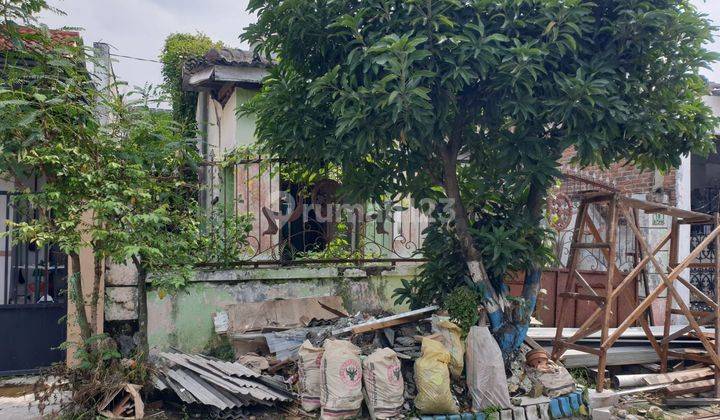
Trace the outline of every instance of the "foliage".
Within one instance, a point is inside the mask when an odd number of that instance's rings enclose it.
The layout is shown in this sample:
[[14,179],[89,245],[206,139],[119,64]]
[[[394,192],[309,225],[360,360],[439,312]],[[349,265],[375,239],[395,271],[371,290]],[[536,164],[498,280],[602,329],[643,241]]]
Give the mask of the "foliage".
[[224,45],[220,42],[214,42],[205,34],[198,32],[194,34],[182,33],[173,33],[166,38],[160,58],[162,65],[162,73],[166,89],[170,96],[173,112],[173,118],[184,126],[189,128],[195,126],[195,113],[198,93],[185,91],[182,86],[182,74],[184,65],[190,60],[202,58],[211,48],[219,48]]
[[[191,252],[197,250],[199,234],[195,200],[196,193],[195,170],[198,157],[194,142],[184,137],[184,128],[156,106],[164,100],[152,90],[125,95],[115,94],[113,87],[95,86],[93,76],[85,68],[92,58],[77,40],[55,40],[45,26],[33,25],[29,30],[17,31],[17,47],[6,52],[3,85],[0,91],[0,107],[7,116],[0,123],[0,171],[10,176],[21,185],[18,198],[29,203],[40,214],[35,220],[13,224],[13,240],[37,245],[56,244],[69,255],[75,270],[81,270],[80,249],[90,247],[97,262],[110,258],[118,263],[134,262],[140,274],[138,301],[141,335],[146,341],[145,277],[150,270],[163,268],[168,271],[193,264]],[[86,307],[81,283],[88,280],[76,278],[69,294],[78,308]],[[84,310],[76,311],[82,338],[87,342],[93,332]],[[96,270],[90,314],[101,300],[99,294],[102,270]],[[9,39],[14,35],[6,23],[0,35]],[[36,179],[42,187],[36,192],[32,187]],[[33,16],[27,16],[25,22],[34,22]]]
[[300,252],[293,256],[293,259],[299,260],[306,259],[313,260],[336,259],[342,259],[347,260],[360,259],[364,257],[362,251],[362,244],[358,244],[357,248],[353,249],[350,237],[349,223],[346,219],[346,214],[341,215],[342,220],[335,225],[335,235],[326,245],[322,250],[314,250],[306,252]]
[[232,207],[234,204],[230,206],[217,205],[212,208],[209,215],[201,221],[201,230],[203,234],[197,250],[197,264],[210,264],[222,266],[228,266],[233,263],[241,260],[250,252],[248,240],[252,228],[253,214],[237,214]]
[[[448,199],[455,220],[432,228],[430,243],[423,250],[431,260],[417,288],[420,300],[440,300],[469,277],[480,286],[495,334],[508,324],[505,272],[514,268],[530,269],[522,296],[534,306],[542,264],[551,258],[546,231],[540,228],[545,194],[559,174],[557,161],[570,146],[576,151],[575,164],[605,166],[618,160],[649,169],[665,170],[678,165],[684,153],[707,153],[713,148],[712,132],[717,121],[701,99],[708,87],[697,71],[718,57],[704,48],[713,33],[709,21],[686,0],[599,0],[550,1],[546,0],[409,1],[373,0],[318,2],[311,0],[250,0],[248,9],[259,17],[244,33],[243,39],[257,46],[257,52],[277,59],[261,91],[243,110],[257,116],[256,135],[265,154],[303,162],[309,172],[336,167],[348,198],[382,203],[385,198]],[[523,338],[508,339],[517,346]]]
[[[407,301],[414,310],[432,304],[445,305],[450,294],[458,287],[468,287],[481,296],[484,295],[482,287],[471,280],[457,239],[442,224],[434,223],[424,231],[425,239],[419,252],[427,259],[416,278],[411,281],[404,281],[404,287],[395,290],[396,303],[401,304]],[[495,226],[494,223],[507,221],[499,218],[494,218],[482,223],[476,223],[479,229],[472,231],[487,263],[487,269],[492,281],[501,288],[509,273],[523,271],[535,264],[543,266],[554,261],[554,256],[549,247],[534,248],[534,244],[527,240],[541,233],[530,234],[519,229],[536,230],[543,233],[543,228],[524,225],[507,227],[503,225]]]
[[478,307],[480,305],[481,297],[476,291],[467,286],[462,286],[453,290],[447,297],[443,303],[452,321],[456,323],[461,329],[464,337],[466,336],[472,326],[478,325],[479,318]]

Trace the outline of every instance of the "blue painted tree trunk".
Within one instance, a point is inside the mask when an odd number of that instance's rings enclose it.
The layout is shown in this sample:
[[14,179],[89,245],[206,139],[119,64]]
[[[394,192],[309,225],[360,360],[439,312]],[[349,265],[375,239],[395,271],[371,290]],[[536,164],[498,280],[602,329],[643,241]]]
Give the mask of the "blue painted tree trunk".
[[520,348],[524,342],[529,328],[531,317],[535,310],[537,302],[537,297],[540,287],[542,272],[541,267],[534,267],[526,272],[523,288],[522,296],[525,301],[525,305],[519,308],[515,314],[499,311],[488,312],[488,316],[491,330],[496,338],[505,360],[508,361]]

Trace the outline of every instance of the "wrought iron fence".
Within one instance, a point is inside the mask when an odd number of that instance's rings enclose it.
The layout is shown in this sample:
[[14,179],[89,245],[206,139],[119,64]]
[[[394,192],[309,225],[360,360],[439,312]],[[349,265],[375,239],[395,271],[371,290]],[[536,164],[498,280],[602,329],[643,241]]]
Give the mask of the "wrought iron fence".
[[[696,211],[707,213],[712,213],[720,211],[720,187],[706,187],[693,189],[691,195],[692,208]],[[690,282],[701,291],[708,296],[715,299],[715,269],[710,267],[704,267],[694,267],[690,269]],[[692,225],[690,228],[690,246],[693,248],[703,241],[712,229],[713,225]],[[715,244],[713,242],[709,247],[703,250],[694,262],[702,264],[714,263],[716,256]],[[691,305],[694,310],[711,310],[708,305],[701,301],[693,294],[691,294]]]
[[231,246],[236,240],[244,240],[249,244],[232,262],[224,261],[224,265],[251,265],[341,263],[359,264],[416,262],[423,259],[418,252],[424,240],[423,230],[428,226],[429,218],[408,200],[386,206],[343,202],[339,192],[340,185],[330,178],[320,179],[310,183],[291,182],[283,176],[285,162],[274,159],[252,158],[230,163],[210,161],[203,165],[200,175],[201,182],[200,201],[208,221],[208,233],[216,237],[220,246]]
[[[594,179],[571,172],[565,172],[561,178],[558,187],[550,193],[548,201],[548,224],[556,233],[554,241],[554,249],[556,258],[560,267],[566,266],[567,260],[573,235],[573,231],[580,201],[581,194],[591,192],[609,192],[622,193],[619,189],[609,182]],[[616,264],[620,270],[627,270],[631,268],[635,259],[637,246],[633,233],[627,226],[625,220],[621,219],[618,226],[617,241]],[[602,251],[598,249],[583,249],[578,251],[579,255],[578,267],[583,270],[598,271],[607,271],[608,263]],[[606,231],[605,213],[606,209],[604,205],[595,204],[590,207],[590,216],[593,223],[602,236]],[[580,239],[586,242],[592,242],[592,237],[589,233]],[[641,221],[640,228],[646,230],[653,227]]]
[[[320,179],[307,184],[290,182],[284,175],[285,161],[253,157],[232,163],[211,161],[202,166],[200,176],[202,184],[200,202],[210,220],[208,234],[221,246],[232,246],[236,235],[247,242],[249,246],[234,258],[231,251],[223,263],[209,265],[261,266],[278,264],[289,265],[327,263],[347,263],[358,264],[415,262],[424,260],[419,252],[424,240],[424,231],[431,219],[411,199],[380,207],[369,204],[344,203],[339,193],[340,185],[332,179]],[[569,172],[564,174],[548,202],[548,225],[555,230],[554,246],[559,267],[564,266],[567,260],[580,194],[591,191],[621,192],[611,184]],[[617,266],[622,270],[629,270],[637,259],[635,237],[621,219],[618,234]],[[606,271],[607,263],[601,250],[581,250],[580,269]],[[668,229],[669,222],[642,215],[639,225],[642,229]],[[605,232],[604,210],[602,206],[594,206],[590,214],[599,231]],[[234,222],[228,224],[228,218],[247,225],[247,232],[243,233]]]

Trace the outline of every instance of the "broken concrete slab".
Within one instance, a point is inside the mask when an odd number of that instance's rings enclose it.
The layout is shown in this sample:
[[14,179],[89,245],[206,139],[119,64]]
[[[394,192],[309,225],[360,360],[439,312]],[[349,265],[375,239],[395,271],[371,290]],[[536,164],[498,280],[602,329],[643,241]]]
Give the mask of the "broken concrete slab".
[[610,420],[614,417],[613,416],[611,412],[612,407],[603,407],[599,408],[596,408],[591,410],[591,416],[593,420]]
[[600,393],[593,388],[588,388],[588,404],[590,409],[612,406],[617,405],[620,397],[613,391],[606,390]]

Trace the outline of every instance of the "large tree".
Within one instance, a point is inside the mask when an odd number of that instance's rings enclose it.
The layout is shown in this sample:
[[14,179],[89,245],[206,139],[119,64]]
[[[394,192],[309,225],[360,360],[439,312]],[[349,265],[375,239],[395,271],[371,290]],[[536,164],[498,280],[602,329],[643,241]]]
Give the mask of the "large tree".
[[[540,272],[547,255],[547,231],[541,227],[546,193],[560,175],[557,162],[565,148],[574,147],[577,165],[605,165],[621,160],[648,169],[666,170],[679,164],[682,154],[709,152],[714,118],[701,99],[708,87],[697,71],[716,58],[703,47],[712,38],[710,22],[686,0],[352,0],[250,0],[249,10],[258,14],[258,21],[247,28],[243,38],[276,62],[260,94],[246,111],[257,114],[257,136],[266,153],[304,162],[310,170],[339,166],[346,194],[380,202],[407,196],[449,199],[455,220],[431,227],[432,245],[449,250],[444,255],[424,247],[436,259],[427,263],[425,276],[435,276],[457,286],[466,275],[480,291],[492,328],[506,355],[521,344],[539,287]],[[508,299],[504,282],[508,269],[526,271],[522,303]],[[444,262],[456,256],[464,265]]]

